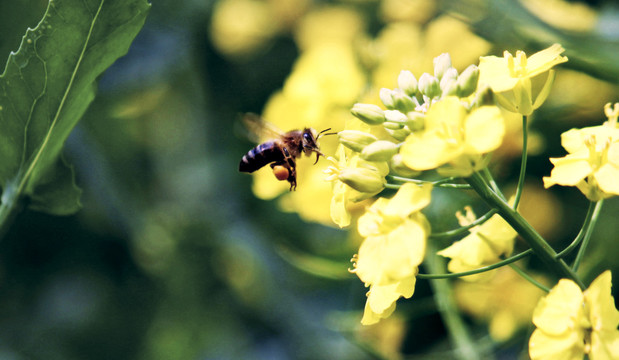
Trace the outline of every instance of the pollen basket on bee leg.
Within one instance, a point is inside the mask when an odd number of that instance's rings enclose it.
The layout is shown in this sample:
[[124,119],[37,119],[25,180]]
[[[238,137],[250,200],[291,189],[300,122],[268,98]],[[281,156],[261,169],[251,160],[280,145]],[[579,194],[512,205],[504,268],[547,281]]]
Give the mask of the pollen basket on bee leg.
[[286,167],[279,165],[277,165],[273,167],[273,173],[278,180],[280,181],[284,181],[288,179],[290,173],[288,169]]

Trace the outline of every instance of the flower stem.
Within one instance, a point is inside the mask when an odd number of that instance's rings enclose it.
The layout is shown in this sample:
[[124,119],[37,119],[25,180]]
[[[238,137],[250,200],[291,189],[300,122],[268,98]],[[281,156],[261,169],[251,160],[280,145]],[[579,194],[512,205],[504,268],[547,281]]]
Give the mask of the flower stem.
[[[454,353],[457,358],[461,360],[476,360],[481,359],[474,342],[457,308],[452,288],[447,280],[443,279],[432,279],[431,284],[434,291],[434,298],[441,316],[451,338],[456,347]],[[429,256],[427,256],[424,263],[432,273],[442,273],[446,272],[445,260],[436,254],[437,250],[432,242],[428,242],[427,249]]]
[[527,161],[528,151],[527,149],[528,145],[528,135],[527,120],[527,116],[523,115],[522,120],[522,149],[521,164],[519,178],[514,201],[513,209],[517,209],[520,201],[523,189],[526,172]]
[[462,272],[452,273],[425,274],[418,274],[416,278],[423,279],[442,279],[453,278],[471,275],[477,274],[488,271],[510,264],[519,260],[533,253],[533,249],[528,249],[516,255],[510,257],[506,259],[493,264],[476,269]]
[[537,287],[546,292],[550,292],[550,289],[536,280],[524,271],[514,264],[509,264],[510,267],[517,273],[526,280]]
[[466,179],[469,183],[486,203],[493,208],[496,208],[500,216],[513,227],[532,249],[539,258],[559,277],[573,279],[583,290],[586,287],[575,273],[563,260],[556,257],[556,253],[540,234],[536,232],[528,222],[515,210],[490,188],[479,173],[475,173],[470,177]]
[[[456,183],[451,182],[458,178],[453,177],[436,180],[432,181],[415,179],[393,175],[388,175],[387,178],[388,180],[392,180],[404,182],[410,182],[418,184],[432,183],[434,187],[439,187],[457,189],[471,189],[470,184]],[[392,185],[397,185],[396,183]]]
[[575,249],[581,242],[584,238],[585,234],[591,226],[591,220],[598,203],[594,202],[590,202],[586,217],[582,227],[579,233],[576,237],[572,242],[572,243],[559,253],[557,255],[558,258],[561,258],[565,256]]
[[599,214],[603,204],[603,200],[599,200],[596,204],[587,227],[584,233],[582,243],[573,265],[572,268],[575,273],[578,269],[590,240],[592,233],[599,216]]

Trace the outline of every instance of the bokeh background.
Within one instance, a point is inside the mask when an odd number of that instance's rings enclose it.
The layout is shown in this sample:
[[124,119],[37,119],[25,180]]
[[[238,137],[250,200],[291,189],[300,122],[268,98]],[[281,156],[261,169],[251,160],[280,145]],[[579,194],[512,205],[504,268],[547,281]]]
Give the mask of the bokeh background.
[[[254,177],[236,172],[241,156],[254,145],[240,121],[241,114],[255,111],[285,130],[306,126],[341,130],[351,116],[347,110],[357,101],[378,103],[376,92],[382,87],[395,87],[400,70],[409,69],[417,76],[432,69],[432,58],[447,51],[460,71],[483,56],[522,49],[531,54],[556,41],[562,44],[570,61],[560,68],[552,95],[532,120],[530,170],[522,206],[527,219],[560,250],[577,234],[588,204],[576,189],[542,189],[541,177],[550,174],[549,156],[564,156],[558,137],[569,128],[596,125],[603,121],[603,104],[619,101],[619,9],[614,1],[523,0],[519,1],[346,0],[336,1],[288,0],[154,0],[151,13],[127,56],[119,60],[100,79],[98,96],[67,142],[64,156],[74,165],[83,196],[83,209],[73,216],[57,217],[24,210],[0,243],[0,359],[416,359],[451,358],[455,356],[426,281],[419,280],[413,300],[399,302],[396,314],[378,325],[364,328],[359,323],[367,289],[348,269],[359,242],[353,231],[339,230],[329,223],[329,184],[322,180],[325,163],[299,162],[299,190],[292,194],[267,171]],[[539,294],[510,274],[499,274],[495,283],[475,286],[455,282],[458,299],[473,334],[488,358],[517,359],[525,355],[531,310]],[[607,201],[582,270],[588,282],[604,269],[618,270],[617,199]],[[35,27],[48,2],[40,0],[0,1],[0,59],[16,50],[27,27]],[[451,192],[437,192],[428,214],[436,231],[456,227],[454,212],[469,203],[481,214],[487,209],[470,195]],[[516,182],[519,164],[519,122],[517,118],[491,169],[507,189]],[[324,138],[323,151],[332,156],[336,140]],[[533,259],[524,265],[543,276],[543,268]]]

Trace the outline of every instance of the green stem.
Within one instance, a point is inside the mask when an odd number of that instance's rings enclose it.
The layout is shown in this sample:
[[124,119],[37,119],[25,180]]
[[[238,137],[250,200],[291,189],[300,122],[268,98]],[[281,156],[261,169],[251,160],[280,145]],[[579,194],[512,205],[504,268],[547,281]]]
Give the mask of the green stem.
[[441,279],[454,278],[477,274],[495,269],[517,261],[533,253],[532,249],[527,250],[523,252],[496,263],[476,269],[462,272],[452,273],[426,274],[418,274],[416,278],[423,279]]
[[527,149],[528,145],[527,116],[523,115],[522,120],[522,149],[521,164],[519,178],[514,201],[513,209],[517,209],[518,205],[520,201],[523,189],[526,172],[527,160],[528,153]]
[[589,225],[585,231],[583,238],[582,243],[572,267],[573,271],[576,272],[582,260],[587,247],[590,241],[592,233],[599,216],[599,214],[603,204],[603,200],[601,200],[596,203]]
[[542,290],[546,292],[550,292],[550,289],[536,280],[524,271],[514,264],[512,264],[508,265],[522,277],[529,282]]
[[[394,180],[402,182],[409,182],[419,184],[424,184],[429,183],[436,187],[450,188],[455,189],[471,189],[470,184],[456,183],[451,182],[459,178],[452,177],[433,181],[414,179],[398,176],[392,175],[388,175],[387,178],[389,180]],[[391,184],[395,186],[400,186],[397,184]]]
[[594,211],[597,207],[597,202],[590,202],[586,217],[582,227],[579,233],[570,245],[569,245],[563,250],[557,254],[557,258],[561,258],[568,254],[576,248],[581,242],[585,234],[591,226],[591,221]]
[[562,260],[556,258],[556,253],[539,233],[537,233],[527,221],[515,210],[490,188],[479,173],[475,173],[467,180],[485,202],[492,208],[496,208],[503,219],[510,224],[533,250],[538,257],[559,277],[572,279],[584,290],[585,286],[572,269]]
[[[443,279],[434,279],[430,281],[433,289],[435,302],[452,341],[456,348],[454,352],[455,356],[461,360],[477,360],[482,359],[478,353],[473,340],[470,335],[471,333],[464,323],[456,304],[453,289],[447,280]],[[428,242],[427,251],[430,255],[426,257],[424,264],[428,267],[429,271],[435,273],[443,273],[446,271],[445,260],[441,257],[436,255],[437,250],[431,242]]]

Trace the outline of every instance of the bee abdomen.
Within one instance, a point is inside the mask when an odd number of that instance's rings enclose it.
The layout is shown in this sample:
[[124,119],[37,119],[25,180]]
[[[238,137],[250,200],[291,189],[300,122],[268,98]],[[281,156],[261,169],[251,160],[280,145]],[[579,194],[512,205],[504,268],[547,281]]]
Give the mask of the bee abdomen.
[[239,172],[253,172],[272,162],[281,161],[285,159],[283,152],[274,141],[269,141],[264,143],[263,143],[248,151],[242,158],[239,164]]

